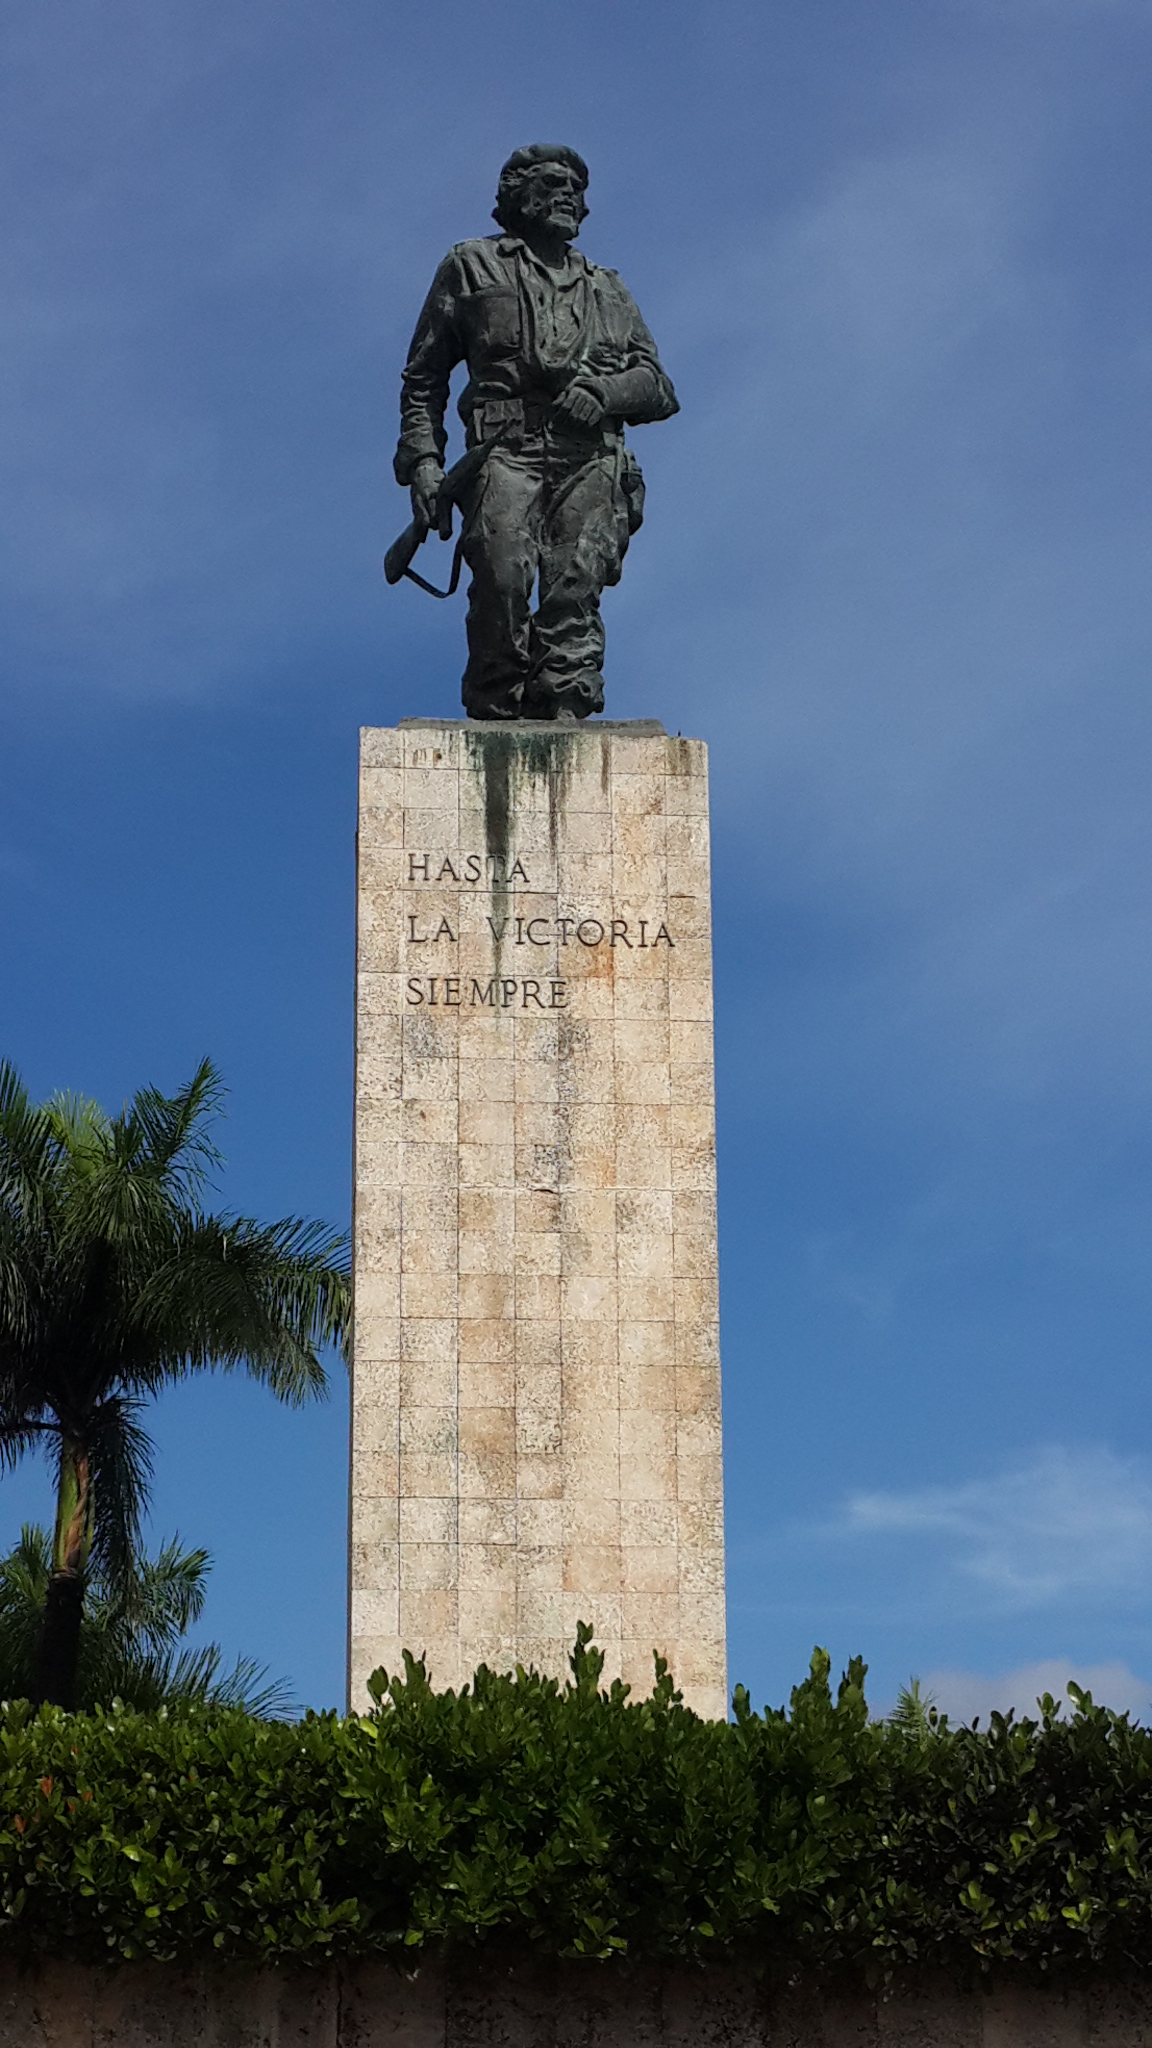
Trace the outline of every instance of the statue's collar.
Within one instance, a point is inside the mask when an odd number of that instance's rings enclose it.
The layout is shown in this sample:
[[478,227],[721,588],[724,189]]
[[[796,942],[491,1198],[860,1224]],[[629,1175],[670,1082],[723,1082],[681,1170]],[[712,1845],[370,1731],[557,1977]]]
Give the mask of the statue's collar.
[[[555,279],[557,274],[538,258],[523,238],[510,233],[504,233],[497,240],[497,247],[501,254],[510,255],[521,254],[538,269]],[[569,243],[568,248],[568,260],[576,272],[585,272],[589,267],[587,260],[581,252]]]

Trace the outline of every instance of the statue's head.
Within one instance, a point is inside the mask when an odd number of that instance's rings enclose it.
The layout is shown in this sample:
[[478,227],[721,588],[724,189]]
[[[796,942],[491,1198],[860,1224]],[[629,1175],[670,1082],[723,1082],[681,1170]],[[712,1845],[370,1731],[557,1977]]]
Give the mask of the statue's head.
[[563,145],[534,144],[516,150],[502,167],[493,217],[507,232],[518,233],[526,226],[544,230],[567,241],[574,240],[588,211],[583,199],[588,182],[587,165],[575,150]]

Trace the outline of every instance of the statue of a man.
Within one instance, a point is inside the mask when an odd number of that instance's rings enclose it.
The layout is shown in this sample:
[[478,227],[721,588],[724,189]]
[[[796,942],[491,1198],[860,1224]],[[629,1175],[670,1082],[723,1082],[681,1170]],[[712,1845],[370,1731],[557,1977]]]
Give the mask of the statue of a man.
[[470,378],[458,404],[470,449],[493,443],[463,492],[462,554],[471,572],[463,703],[474,719],[545,718],[568,722],[603,710],[601,592],[618,581],[629,538],[642,521],[643,481],[623,435],[624,426],[669,418],[678,402],[635,303],[615,272],[591,264],[571,246],[586,214],[587,165],[570,147],[538,144],[517,150],[502,168],[494,216],[502,232],[455,245],[440,266],[421,314],[404,372],[396,478],[411,489],[414,519],[444,531],[442,485],[446,439],[444,421],[452,370],[464,360]]

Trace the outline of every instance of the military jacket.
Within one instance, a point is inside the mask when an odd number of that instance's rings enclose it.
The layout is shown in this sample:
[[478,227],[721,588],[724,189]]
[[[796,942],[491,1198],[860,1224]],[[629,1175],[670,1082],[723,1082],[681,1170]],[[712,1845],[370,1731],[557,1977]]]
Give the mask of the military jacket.
[[566,271],[560,276],[541,263],[517,236],[501,234],[456,244],[440,265],[418,323],[402,378],[401,435],[394,465],[398,482],[408,484],[420,459],[432,455],[442,464],[446,448],[445,417],[452,369],[464,361],[470,378],[458,405],[471,442],[498,427],[532,426],[546,417],[552,400],[573,376],[586,371],[605,391],[609,430],[670,417],[680,408],[639,310],[616,272],[589,263],[578,251],[569,250]]

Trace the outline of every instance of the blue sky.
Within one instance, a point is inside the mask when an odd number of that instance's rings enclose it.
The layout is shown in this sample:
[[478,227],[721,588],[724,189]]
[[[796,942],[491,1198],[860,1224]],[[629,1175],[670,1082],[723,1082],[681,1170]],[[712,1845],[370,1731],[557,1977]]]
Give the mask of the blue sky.
[[[713,788],[731,1672],[763,1700],[784,1698],[816,1642],[869,1658],[878,1704],[915,1671],[964,1712],[1088,1671],[1118,1705],[1152,1703],[1152,1157],[1148,837],[1152,358],[1147,0],[773,0],[408,7],[385,0],[28,0],[5,11],[0,146],[7,214],[0,245],[0,615],[4,801],[0,809],[0,1039],[37,1093],[76,1086],[115,1104],[145,1080],[174,1088],[207,1050],[231,1084],[222,1200],[256,1212],[346,1218],[349,1193],[355,728],[458,709],[461,609],[383,587],[379,559],[406,514],[390,474],[398,369],[430,272],[450,241],[486,230],[498,164],[521,141],[568,139],[593,169],[582,247],[623,272],[656,334],[683,412],[633,437],[649,482],[649,518],[607,607],[609,708],[707,738]],[[242,1382],[213,1381],[169,1395],[158,1409],[155,1523],[215,1552],[207,1632],[267,1663],[315,1705],[341,1699],[346,1401],[291,1415]],[[49,1501],[34,1467],[0,1486],[0,1541]]]

